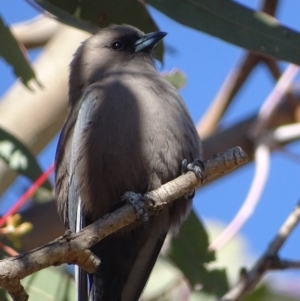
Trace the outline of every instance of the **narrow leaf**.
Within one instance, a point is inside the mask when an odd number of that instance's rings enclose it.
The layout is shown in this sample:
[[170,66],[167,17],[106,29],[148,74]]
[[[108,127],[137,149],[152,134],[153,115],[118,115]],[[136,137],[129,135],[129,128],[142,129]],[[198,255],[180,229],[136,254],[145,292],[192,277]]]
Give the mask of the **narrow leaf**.
[[31,301],[41,301],[58,300],[71,301],[75,300],[75,288],[73,279],[66,273],[59,268],[55,268],[51,268],[45,269],[31,275],[25,278],[21,282],[29,296]]
[[[106,27],[112,24],[129,24],[138,28],[147,33],[157,31],[159,30],[148,11],[146,7],[141,1],[131,0],[124,1],[114,0],[107,1],[103,0],[93,1],[95,0],[73,1],[47,0],[33,0],[40,6],[58,18],[58,20],[69,25],[94,33],[98,30],[99,27]],[[163,43],[159,43],[155,49],[155,56],[162,61],[163,53]]]
[[10,301],[10,299],[7,292],[4,290],[6,289],[0,288],[0,300],[3,301]]
[[13,67],[14,73],[16,77],[20,78],[27,88],[29,88],[28,84],[31,79],[35,79],[37,82],[35,74],[29,62],[24,55],[20,48],[18,43],[8,27],[4,23],[4,22],[0,16],[0,34],[1,38],[0,49],[0,55],[7,63]]
[[179,237],[173,239],[168,250],[168,255],[184,274],[187,278],[192,286],[199,284],[201,285],[204,292],[216,294],[218,296],[220,296],[228,290],[228,282],[226,272],[222,269],[208,269],[206,264],[215,260],[215,256],[214,252],[208,250],[209,242],[208,235],[201,222],[193,211],[181,228]]
[[[14,136],[2,128],[0,128],[0,158],[13,170],[25,176],[31,180],[31,181],[35,181],[43,172],[37,161],[25,145]],[[46,181],[43,186],[45,188],[50,191],[53,189],[51,183],[48,181]]]
[[182,24],[206,33],[248,50],[270,55],[280,60],[288,61],[300,65],[300,33],[280,24],[275,18],[260,11],[253,10],[246,7],[233,1],[227,0],[152,0],[147,0],[147,3],[176,21]]

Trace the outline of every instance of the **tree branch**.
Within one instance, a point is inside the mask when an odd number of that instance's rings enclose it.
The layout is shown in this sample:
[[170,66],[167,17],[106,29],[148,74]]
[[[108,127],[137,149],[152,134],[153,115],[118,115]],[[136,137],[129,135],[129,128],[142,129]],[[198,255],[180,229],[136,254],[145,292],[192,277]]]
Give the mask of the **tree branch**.
[[57,21],[53,18],[50,18],[43,15],[34,18],[30,20],[20,23],[14,24],[11,26],[11,30],[14,35],[19,43],[23,44],[26,49],[30,49],[44,46],[52,39],[55,34],[63,25]]
[[[28,297],[19,280],[35,272],[53,265],[60,265],[64,263],[75,263],[85,270],[90,273],[94,272],[101,261],[90,252],[89,248],[110,234],[138,220],[137,214],[133,206],[128,204],[108,215],[106,215],[94,223],[85,228],[81,231],[73,234],[68,231],[64,235],[53,241],[34,250],[19,256],[0,261],[0,286],[6,288],[14,301],[28,300]],[[163,185],[159,189],[150,192],[146,194],[143,202],[145,210],[149,215],[153,215],[164,208],[166,205],[184,195],[186,195],[193,189],[211,180],[215,177],[228,172],[247,162],[247,155],[243,152],[241,148],[237,147],[217,155],[204,162],[203,179],[198,178],[193,172],[189,172]]]
[[284,260],[280,260],[278,253],[281,248],[284,244],[286,240],[297,225],[300,220],[300,203],[296,207],[288,217],[279,230],[277,234],[271,242],[265,253],[261,257],[250,271],[246,273],[234,287],[219,300],[222,301],[235,301],[240,300],[256,286],[262,278],[266,272],[270,270],[274,270],[290,268],[299,268],[300,265],[299,262]]
[[[0,126],[14,135],[30,148],[34,154],[38,154],[57,134],[61,128],[66,115],[68,92],[68,65],[78,45],[91,35],[83,31],[64,25],[60,25],[58,29],[44,48],[42,53],[34,64],[34,68],[39,82],[41,83],[42,87],[31,87],[34,91],[27,89],[20,81],[16,81],[12,87],[8,90],[1,100],[0,107]],[[0,161],[0,192],[5,191],[15,178],[15,173],[8,169],[4,163]]]
[[233,68],[228,75],[218,93],[212,102],[197,126],[197,130],[200,137],[205,138],[211,135],[216,131],[220,121],[229,106],[233,101],[234,97],[246,81],[251,73],[260,61],[260,56],[256,54],[250,52],[245,54],[240,63],[238,67]]
[[[256,121],[258,115],[254,115],[239,122],[210,136],[203,140],[203,155],[204,159],[208,158],[215,153],[219,153],[223,149],[227,149],[232,147],[238,145],[246,152],[249,158],[249,162],[253,160],[255,145],[255,141],[251,139],[249,133],[253,125]],[[286,99],[277,107],[272,117],[269,121],[267,128],[267,130],[276,128],[283,125],[295,123],[300,121],[300,114],[298,113],[300,110],[300,103],[299,98],[300,97],[296,96],[297,101],[292,107]],[[286,144],[287,140],[283,143]]]

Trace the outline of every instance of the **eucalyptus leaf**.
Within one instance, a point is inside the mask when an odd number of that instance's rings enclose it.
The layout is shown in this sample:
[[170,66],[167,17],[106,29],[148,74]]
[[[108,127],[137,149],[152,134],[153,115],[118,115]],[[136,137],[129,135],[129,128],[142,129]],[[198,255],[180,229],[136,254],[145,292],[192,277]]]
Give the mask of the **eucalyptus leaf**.
[[38,83],[34,72],[29,62],[22,51],[17,41],[14,36],[11,32],[9,28],[5,24],[2,18],[0,16],[0,34],[1,38],[0,49],[0,55],[8,64],[12,66],[14,73],[16,77],[20,78],[27,88],[29,88],[28,84],[30,80],[35,79],[37,83]]
[[[36,159],[25,145],[13,135],[8,132],[2,128],[0,128],[0,158],[7,164],[9,168],[28,178],[32,181],[35,181],[43,172]],[[49,181],[45,181],[42,187],[49,191],[53,191],[53,187]]]
[[[94,33],[100,28],[106,27],[112,24],[128,24],[136,27],[147,33],[159,31],[157,26],[148,11],[145,5],[142,1],[132,0],[109,0],[111,1],[100,0],[96,1],[92,0],[72,1],[50,0],[34,0],[37,4],[55,16],[59,21],[78,28]],[[154,53],[155,57],[162,61],[164,49],[162,42],[157,45]]]
[[176,21],[184,25],[203,32],[248,50],[272,56],[278,59],[294,63],[300,65],[300,33],[280,24],[275,18],[263,12],[251,9],[231,0],[195,0],[191,1],[181,0],[147,0],[147,3]]
[[65,272],[60,268],[56,268],[52,267],[52,268],[45,269],[31,275],[23,279],[21,282],[29,296],[30,301],[43,301],[56,300],[71,301],[75,300],[75,288],[74,281],[69,274]]
[[2,288],[0,288],[0,300],[3,301],[10,301],[11,297],[10,299],[6,290]]
[[208,235],[202,223],[193,210],[186,222],[182,225],[179,236],[174,238],[173,239],[168,250],[168,255],[179,269],[180,269],[193,287],[201,285],[203,291],[207,293],[212,293],[218,296],[220,296],[228,290],[229,286],[225,269],[213,268],[207,268],[207,264],[215,260],[215,256],[214,252],[208,250],[209,244],[209,240]]

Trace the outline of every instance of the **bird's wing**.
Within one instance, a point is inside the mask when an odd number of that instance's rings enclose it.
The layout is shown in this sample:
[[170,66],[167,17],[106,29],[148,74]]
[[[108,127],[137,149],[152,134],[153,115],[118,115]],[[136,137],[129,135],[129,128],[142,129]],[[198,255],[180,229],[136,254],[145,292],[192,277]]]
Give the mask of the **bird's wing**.
[[59,138],[56,154],[55,161],[55,184],[56,188],[55,190],[57,206],[58,212],[63,220],[66,227],[69,227],[68,214],[68,206],[69,180],[69,169],[71,157],[71,151],[72,137],[77,116],[76,112],[72,111],[72,115],[69,111],[68,117],[65,122]]
[[[82,135],[84,135],[86,130],[87,125],[89,122],[91,113],[93,110],[93,99],[88,96],[88,94],[83,94],[82,100],[75,125],[72,141],[70,158],[69,173],[68,198],[68,217],[69,225],[70,229],[74,232],[78,232],[85,227],[85,220],[84,216],[82,212],[82,205],[80,195],[80,188],[78,178],[77,179],[76,166],[78,161],[78,157],[80,153],[81,141]],[[75,266],[75,277],[77,297],[77,301],[88,301],[88,283],[87,273],[81,269],[77,266]]]

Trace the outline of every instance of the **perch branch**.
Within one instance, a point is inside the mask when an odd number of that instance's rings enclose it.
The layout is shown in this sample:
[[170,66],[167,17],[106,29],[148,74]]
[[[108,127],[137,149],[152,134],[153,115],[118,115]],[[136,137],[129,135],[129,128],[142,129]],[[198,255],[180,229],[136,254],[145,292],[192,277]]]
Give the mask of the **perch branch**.
[[[64,263],[74,263],[78,265],[83,269],[90,273],[94,272],[101,261],[90,252],[89,248],[105,237],[118,230],[134,222],[138,219],[134,208],[128,204],[110,214],[105,215],[100,219],[77,233],[66,232],[64,235],[49,243],[27,253],[14,257],[0,261],[0,286],[6,288],[14,301],[28,300],[28,296],[20,282],[21,279],[35,272],[53,265],[60,265]],[[203,179],[198,178],[193,172],[189,172],[163,185],[159,189],[147,193],[144,202],[146,212],[150,215],[155,214],[156,210],[161,210],[169,203],[188,193],[194,188],[201,186],[201,184],[209,181],[215,177],[228,172],[247,162],[247,156],[241,148],[237,147],[217,155],[204,162],[204,166]]]

